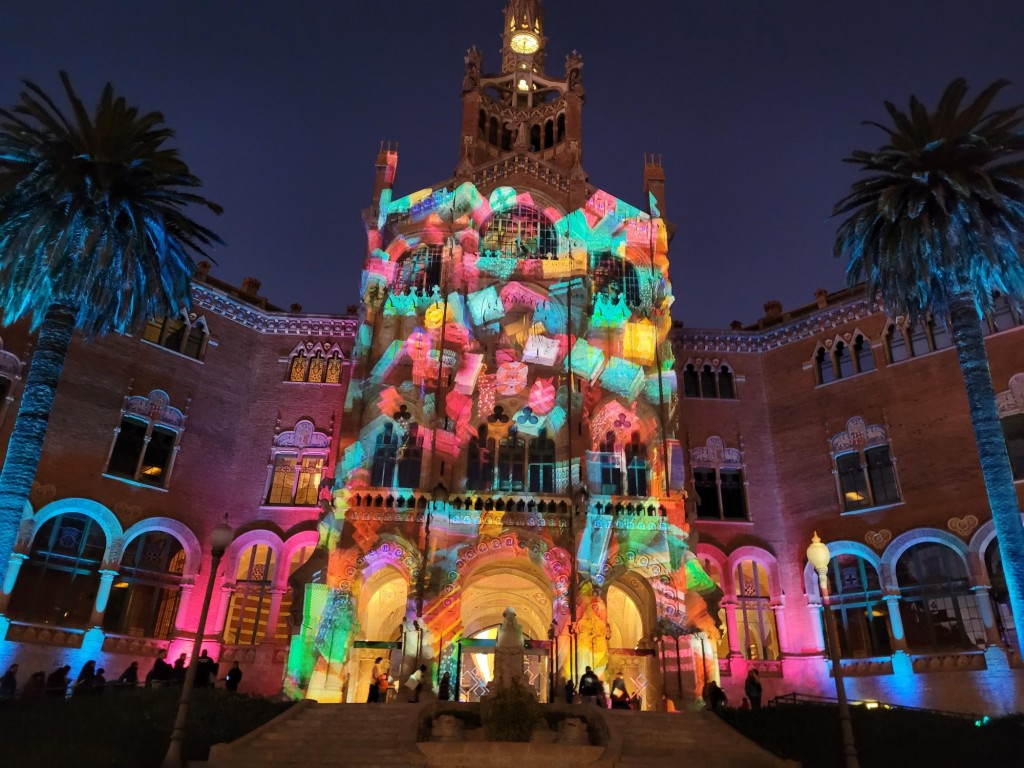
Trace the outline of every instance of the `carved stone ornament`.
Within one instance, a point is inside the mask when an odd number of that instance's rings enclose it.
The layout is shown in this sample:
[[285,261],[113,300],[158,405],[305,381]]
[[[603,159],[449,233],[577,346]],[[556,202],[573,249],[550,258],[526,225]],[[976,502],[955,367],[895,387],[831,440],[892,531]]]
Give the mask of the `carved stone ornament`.
[[55,499],[57,494],[57,488],[52,484],[42,484],[37,481],[33,481],[29,497],[35,508],[38,509]]
[[866,543],[873,548],[880,551],[891,541],[892,537],[891,531],[887,529],[882,529],[877,531],[870,531],[865,534],[864,538]]
[[967,515],[961,518],[950,518],[947,523],[948,529],[962,538],[967,538],[977,528],[979,521],[977,517],[973,515]]

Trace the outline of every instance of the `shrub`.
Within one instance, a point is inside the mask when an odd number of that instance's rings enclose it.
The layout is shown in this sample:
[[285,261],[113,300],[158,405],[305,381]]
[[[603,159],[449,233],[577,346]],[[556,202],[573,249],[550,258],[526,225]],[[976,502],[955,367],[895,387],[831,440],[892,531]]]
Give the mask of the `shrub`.
[[540,705],[533,691],[517,682],[499,689],[487,697],[481,708],[481,717],[488,740],[499,741],[528,742],[540,716]]

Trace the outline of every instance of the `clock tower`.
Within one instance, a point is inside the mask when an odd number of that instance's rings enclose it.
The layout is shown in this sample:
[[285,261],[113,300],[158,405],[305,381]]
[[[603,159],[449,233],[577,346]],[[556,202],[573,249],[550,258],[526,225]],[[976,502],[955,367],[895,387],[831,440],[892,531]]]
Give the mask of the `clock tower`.
[[533,72],[535,67],[542,72],[544,60],[544,12],[539,0],[510,0],[504,11],[505,19],[503,31],[502,66],[503,72]]

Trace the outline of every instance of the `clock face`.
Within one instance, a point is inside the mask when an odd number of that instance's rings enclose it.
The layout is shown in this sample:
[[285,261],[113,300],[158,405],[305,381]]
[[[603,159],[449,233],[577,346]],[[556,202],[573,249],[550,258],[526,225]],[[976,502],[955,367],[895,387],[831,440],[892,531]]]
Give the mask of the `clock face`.
[[535,53],[539,47],[539,41],[532,33],[518,33],[513,36],[510,42],[510,46],[513,51],[517,53],[527,55]]

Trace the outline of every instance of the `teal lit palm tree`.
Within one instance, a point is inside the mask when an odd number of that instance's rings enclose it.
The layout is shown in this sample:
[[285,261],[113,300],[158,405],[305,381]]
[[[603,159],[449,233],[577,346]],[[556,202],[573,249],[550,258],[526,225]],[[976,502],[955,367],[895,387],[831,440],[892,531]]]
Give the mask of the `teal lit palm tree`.
[[991,311],[995,293],[1021,307],[1024,295],[1024,134],[1021,130],[1023,104],[996,110],[991,105],[1006,81],[991,83],[969,106],[961,107],[969,86],[959,78],[946,88],[933,112],[912,96],[906,114],[889,102],[884,103],[893,126],[870,122],[887,134],[888,141],[877,151],[855,151],[846,159],[866,173],[836,205],[832,215],[849,215],[839,227],[834,247],[835,256],[848,255],[847,275],[850,286],[866,278],[869,297],[880,302],[891,317],[905,316],[912,323],[929,313],[938,323],[948,317],[967,394],[969,410],[1017,629],[1024,627],[1024,530],[986,353],[982,322],[983,313]]
[[174,149],[164,146],[172,135],[159,112],[141,113],[107,84],[93,114],[88,113],[65,72],[60,76],[71,110],[69,118],[39,86],[27,81],[15,107],[0,110],[0,321],[5,325],[26,317],[39,335],[0,477],[0,583],[4,575],[42,451],[49,417],[73,332],[78,329],[85,337],[138,330],[149,318],[176,314],[190,305],[190,282],[195,266],[190,255],[221,241],[213,232],[184,214],[192,203],[220,214],[221,208],[191,191],[201,185]]

